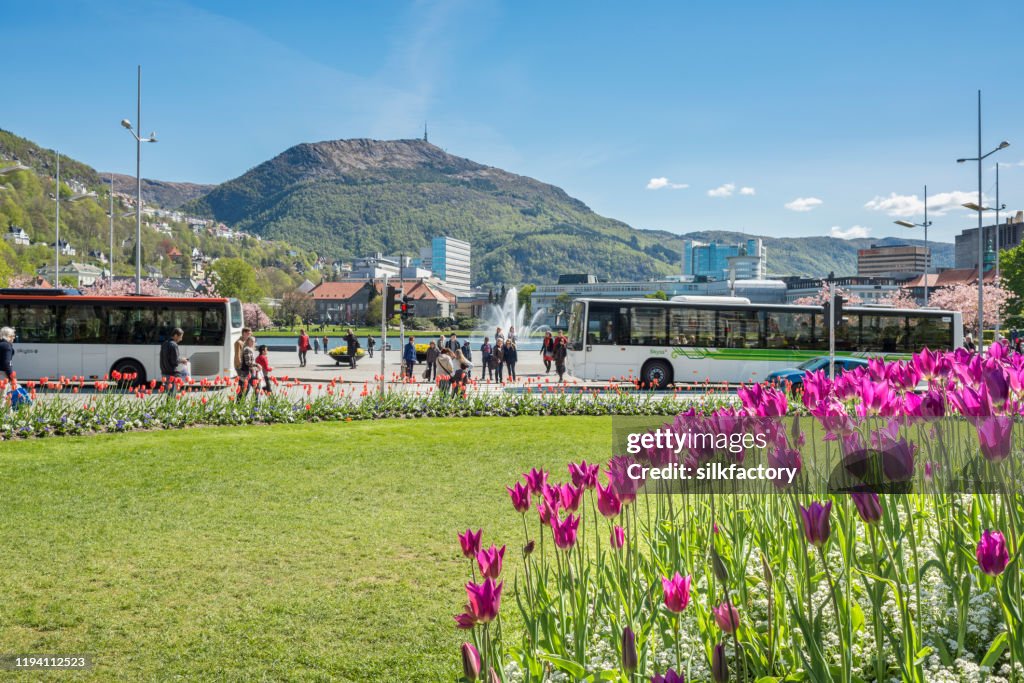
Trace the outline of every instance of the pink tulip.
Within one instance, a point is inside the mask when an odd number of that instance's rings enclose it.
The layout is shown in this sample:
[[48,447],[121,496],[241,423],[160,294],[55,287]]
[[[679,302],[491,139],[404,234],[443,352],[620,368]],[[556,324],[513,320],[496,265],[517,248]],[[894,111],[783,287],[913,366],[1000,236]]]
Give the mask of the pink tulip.
[[851,496],[860,516],[865,523],[872,524],[876,524],[881,520],[883,512],[878,494],[873,492],[852,492]]
[[607,488],[603,487],[599,483],[597,486],[597,503],[599,512],[608,519],[620,515],[622,504],[619,498],[613,490],[610,483]]
[[727,602],[724,602],[712,609],[713,617],[721,630],[726,633],[731,634],[738,628],[740,620],[739,613],[735,606]]
[[499,549],[493,545],[489,549],[478,551],[476,557],[482,576],[488,578],[497,579],[502,571],[502,563],[506,548],[504,545]]
[[582,486],[577,487],[565,482],[558,490],[560,494],[561,508],[570,512],[575,512],[578,508],[581,502],[585,490]]
[[573,485],[587,489],[593,489],[597,484],[597,478],[600,470],[600,466],[596,464],[588,464],[585,460],[578,464],[571,463],[567,466],[569,471]]
[[625,543],[625,532],[623,527],[617,525],[611,530],[610,540],[611,546],[616,549],[622,549]]
[[514,508],[517,512],[524,513],[530,508],[531,504],[530,492],[529,487],[518,481],[513,487],[506,487],[511,499]]
[[534,468],[522,475],[525,479],[528,486],[533,495],[540,495],[542,491],[542,487],[546,483],[548,474],[546,471]]
[[682,577],[677,571],[672,578],[662,577],[662,581],[664,594],[664,604],[671,611],[678,614],[687,608],[690,598],[691,576]]
[[482,529],[478,529],[474,535],[469,528],[464,534],[458,534],[459,539],[463,554],[466,558],[474,558],[480,550],[480,546],[482,534]]
[[985,530],[977,544],[976,555],[979,567],[985,574],[992,576],[1001,575],[1005,570],[1009,562],[1009,557],[1004,536],[1000,531]]
[[1005,459],[1010,454],[1012,447],[1013,418],[1008,416],[980,417],[975,423],[982,455],[991,462],[999,462]]
[[481,658],[479,653],[475,646],[468,642],[464,642],[461,650],[464,676],[468,681],[473,682],[477,680],[479,676],[481,667]]
[[580,517],[574,516],[570,514],[565,520],[561,520],[556,516],[552,517],[550,521],[555,544],[559,548],[565,550],[571,549],[576,544],[577,533]]
[[497,617],[500,606],[503,582],[496,584],[493,579],[487,578],[482,584],[466,583],[466,589],[469,602],[468,607],[468,613],[479,623],[488,623]]
[[470,612],[468,604],[465,612],[454,616],[457,628],[464,630],[469,630],[475,627],[477,623],[476,619]]
[[800,506],[805,536],[808,542],[817,547],[822,547],[828,541],[830,534],[830,522],[829,518],[832,502],[828,501],[824,505],[814,500],[808,508]]

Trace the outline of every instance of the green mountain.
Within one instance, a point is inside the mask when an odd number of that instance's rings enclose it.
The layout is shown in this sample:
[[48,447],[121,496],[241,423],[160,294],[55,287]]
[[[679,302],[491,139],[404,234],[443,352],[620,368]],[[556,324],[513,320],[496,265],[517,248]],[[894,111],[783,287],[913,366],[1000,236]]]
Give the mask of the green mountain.
[[645,278],[678,272],[678,237],[666,240],[662,233],[636,230],[623,223],[600,216],[557,187],[458,157],[422,140],[379,141],[358,139],[298,145],[185,205],[186,210],[207,214],[236,228],[274,239],[283,239],[334,258],[352,258],[378,252],[416,255],[434,236],[445,235],[472,242],[472,279],[475,284],[548,282],[565,272],[590,272],[602,277]]
[[[54,195],[57,153],[7,131],[0,130],[0,169],[16,162],[28,167],[27,171],[0,174],[0,232],[6,232],[11,224],[28,232],[32,245],[15,245],[0,239],[0,285],[14,274],[35,274],[38,268],[53,262],[56,236]],[[194,247],[210,258],[240,257],[257,269],[257,277],[265,293],[279,297],[304,279],[303,271],[315,261],[315,256],[281,242],[248,238],[228,240],[205,231],[193,232],[186,223],[167,216],[144,218],[142,237],[143,265],[157,267],[165,278],[188,276],[192,270],[191,255]],[[90,252],[106,254],[110,250],[109,181],[85,163],[61,156],[61,236],[77,250],[77,255],[63,257],[62,262],[76,261],[106,267],[98,257],[90,256]],[[134,246],[136,231],[133,207],[116,200],[114,207],[114,273],[120,275],[134,274]],[[177,193],[195,191],[195,185],[180,184]],[[86,191],[96,195],[76,201],[67,200]],[[168,197],[172,196],[166,183],[155,181]]]
[[[142,195],[146,204],[152,204],[167,209],[176,209],[191,200],[198,198],[210,191],[215,186],[185,182],[176,182],[156,180],[142,178]],[[105,179],[113,177],[114,187],[116,192],[133,195],[137,193],[137,181],[135,176],[104,172],[100,175]]]

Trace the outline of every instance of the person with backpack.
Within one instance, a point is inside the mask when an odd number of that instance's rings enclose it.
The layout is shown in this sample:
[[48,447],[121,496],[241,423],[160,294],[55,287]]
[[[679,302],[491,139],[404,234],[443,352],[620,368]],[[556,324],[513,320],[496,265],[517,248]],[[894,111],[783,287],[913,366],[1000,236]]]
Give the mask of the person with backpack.
[[543,339],[540,352],[542,356],[546,374],[550,373],[552,363],[554,359],[555,344],[555,340],[550,331],[547,331]]

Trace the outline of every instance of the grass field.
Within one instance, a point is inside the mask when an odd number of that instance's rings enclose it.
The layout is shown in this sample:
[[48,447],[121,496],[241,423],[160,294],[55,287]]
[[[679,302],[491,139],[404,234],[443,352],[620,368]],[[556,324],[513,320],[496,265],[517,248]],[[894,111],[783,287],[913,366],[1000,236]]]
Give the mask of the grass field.
[[[504,526],[484,529],[484,544],[509,542],[507,577],[519,568],[521,530],[503,488],[531,466],[548,466],[563,477],[567,461],[606,456],[610,442],[610,417],[386,421],[287,426],[201,429],[2,443],[0,451],[0,653],[89,654],[96,660],[92,674],[50,674],[46,680],[235,680],[452,681],[461,670],[458,648],[461,640],[451,618],[464,605],[466,565],[458,550],[457,531],[494,519]],[[23,681],[28,674],[1,673]],[[517,612],[510,596],[507,615]]]

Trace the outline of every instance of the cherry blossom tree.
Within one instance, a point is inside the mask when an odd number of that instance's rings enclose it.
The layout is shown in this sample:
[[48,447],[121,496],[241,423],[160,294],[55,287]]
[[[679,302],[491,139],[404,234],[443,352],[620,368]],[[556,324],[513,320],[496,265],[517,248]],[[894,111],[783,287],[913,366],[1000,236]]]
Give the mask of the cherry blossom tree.
[[271,320],[258,304],[246,303],[242,305],[244,321],[245,325],[255,331],[271,326]]
[[[970,327],[977,332],[978,306],[978,292],[975,284],[960,283],[939,289],[930,293],[929,305],[942,309],[961,312],[965,327]],[[1009,302],[1017,296],[1003,286],[1000,280],[985,284],[983,293],[984,299],[984,326],[993,326],[1003,315]]]
[[[94,296],[130,296],[136,293],[135,283],[133,279],[118,279],[111,283],[108,278],[97,279],[93,285],[81,288],[83,293]],[[158,296],[162,294],[158,283],[152,279],[141,279],[140,284],[140,294],[151,296]]]
[[912,309],[919,308],[916,300],[907,288],[901,288],[890,293],[888,296],[881,299],[880,303],[899,309]]
[[[810,305],[823,306],[829,302],[828,285],[824,282],[817,294],[797,299],[792,302],[797,305]],[[844,298],[846,304],[851,305],[858,305],[864,302],[857,294],[848,292],[840,287],[836,286],[836,296]]]

